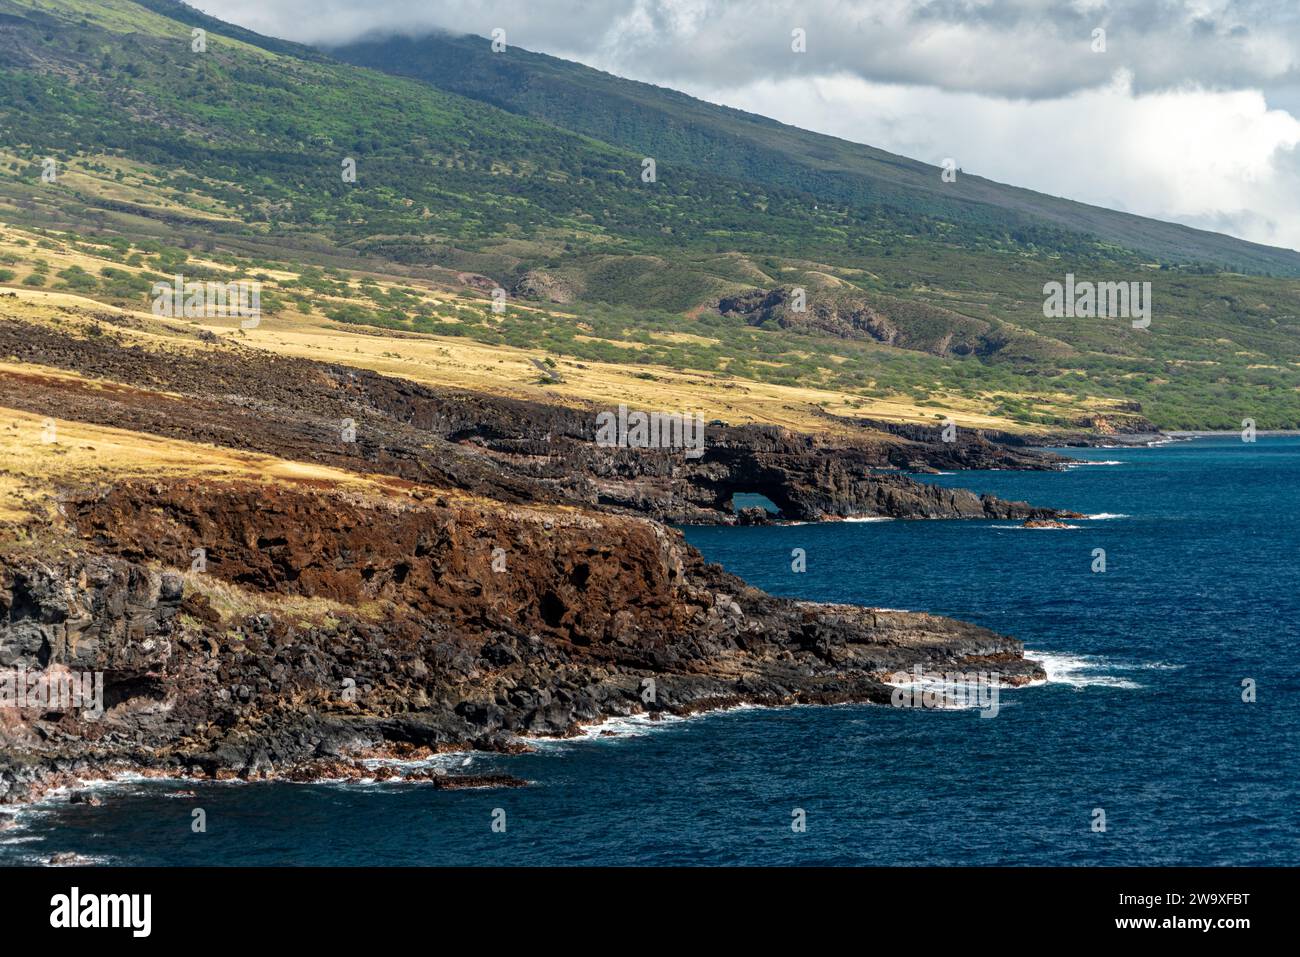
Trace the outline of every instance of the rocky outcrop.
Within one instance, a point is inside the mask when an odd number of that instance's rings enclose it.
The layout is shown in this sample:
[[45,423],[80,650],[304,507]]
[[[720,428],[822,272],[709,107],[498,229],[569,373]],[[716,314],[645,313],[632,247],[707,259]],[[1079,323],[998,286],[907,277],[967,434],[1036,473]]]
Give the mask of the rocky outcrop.
[[543,270],[529,270],[521,275],[512,285],[511,292],[515,297],[561,304],[573,302],[583,290],[568,277],[562,277]]
[[800,302],[793,288],[779,287],[771,290],[757,289],[720,299],[718,309],[723,315],[738,316],[753,326],[773,325],[785,329],[805,329],[846,339],[870,339],[886,345],[943,356],[994,355],[1006,344],[991,323],[925,303],[875,295],[869,296],[857,289],[850,293],[824,289],[806,290]]
[[[884,469],[1051,468],[1064,459],[994,442],[973,430],[959,429],[956,442],[943,442],[939,427],[880,428],[878,422],[839,420],[862,431],[861,438],[814,436],[766,426],[708,426],[702,458],[688,459],[681,451],[606,447],[596,444],[597,408],[574,408],[429,387],[359,369],[289,358],[223,344],[160,355],[117,341],[110,329],[91,339],[0,318],[0,354],[149,388],[112,387],[42,374],[3,374],[7,404],[35,412],[401,478],[518,504],[557,504],[646,516],[675,523],[732,523],[736,493],[762,494],[781,507],[780,519],[808,521],[856,515],[908,518],[1020,518],[1060,516],[1056,511],[928,486]],[[354,422],[354,442],[342,439],[343,421]]]
[[38,669],[56,662],[70,668],[91,668],[108,672],[118,682],[143,682],[152,668],[170,655],[166,635],[180,605],[182,586],[179,574],[161,573],[95,556],[80,564],[75,578],[70,579],[64,569],[37,561],[21,567],[0,567],[0,619],[5,623],[0,638],[0,667]]
[[[901,470],[942,467],[1054,467],[1059,460],[964,430],[950,443],[934,429],[842,420],[835,439],[761,426],[710,425],[698,458],[674,450],[607,447],[595,442],[596,411],[431,388],[357,369],[284,357],[196,337],[195,348],[143,348],[106,322],[58,327],[0,319],[0,354],[28,367],[2,369],[6,405],[47,415],[332,466],[376,478],[339,485],[301,478],[262,483],[207,479],[120,480],[106,460],[93,488],[63,477],[54,518],[0,530],[0,667],[47,681],[94,673],[103,698],[92,712],[48,699],[0,709],[0,803],[30,800],[52,787],[119,772],[295,780],[386,778],[400,772],[362,759],[458,749],[519,750],[529,735],[572,735],[582,724],[636,712],[684,715],[729,705],[889,701],[883,675],[913,667],[995,670],[1008,685],[1043,676],[1017,641],[982,628],[929,615],[797,602],[771,597],[703,560],[667,522],[761,522],[869,516],[1052,520],[1067,513],[916,482]],[[434,787],[518,785],[514,779],[420,773]],[[780,512],[734,508],[742,492],[765,495]]]
[[[870,434],[884,435],[893,440],[876,443],[884,455],[874,464],[920,471],[935,470],[996,469],[1019,470],[1056,470],[1071,462],[1069,458],[1031,446],[1031,439],[1023,435],[990,429],[954,428],[949,441],[943,441],[944,430],[942,417],[931,423],[890,422],[863,417],[849,417],[824,412],[820,414],[829,422],[852,426]],[[1036,446],[1057,444],[1052,440],[1038,434],[1032,440]]]
[[736,492],[761,494],[777,505],[782,519],[811,520],[852,517],[1012,519],[1068,517],[1069,513],[928,484],[886,469],[894,468],[891,458],[869,444],[827,443],[774,427],[753,426],[719,432],[699,465],[680,467],[693,477],[687,495],[703,509],[718,510],[729,505]]
[[[251,484],[127,483],[66,499],[67,536],[57,558],[9,554],[0,560],[0,665],[103,671],[105,713],[93,719],[78,711],[5,711],[0,801],[29,800],[50,786],[119,769],[219,777],[307,779],[360,776],[355,760],[378,749],[518,749],[520,736],[570,734],[578,724],[635,712],[684,714],[742,702],[777,704],[889,700],[881,675],[918,664],[994,668],[1011,684],[1042,675],[1017,641],[975,626],[923,614],[797,602],[770,597],[701,558],[679,533],[651,520],[550,508],[514,507],[412,489],[409,494],[373,495]],[[205,550],[205,571],[189,571],[194,548]]]

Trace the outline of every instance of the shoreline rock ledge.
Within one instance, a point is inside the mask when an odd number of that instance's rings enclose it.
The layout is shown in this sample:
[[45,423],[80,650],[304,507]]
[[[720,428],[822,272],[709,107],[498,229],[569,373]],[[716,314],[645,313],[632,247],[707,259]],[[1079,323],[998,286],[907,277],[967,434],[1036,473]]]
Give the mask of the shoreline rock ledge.
[[[743,703],[776,705],[890,701],[885,675],[920,664],[927,670],[991,671],[1013,685],[1045,676],[1018,641],[978,626],[923,613],[801,602],[770,596],[705,560],[677,531],[651,519],[553,506],[511,505],[470,496],[357,491],[298,485],[194,480],[123,482],[62,498],[62,526],[42,525],[39,543],[0,552],[0,670],[102,672],[104,713],[94,720],[78,711],[0,709],[0,803],[30,802],[53,788],[129,770],[146,774],[303,780],[356,776],[346,768],[376,751],[519,750],[521,737],[574,734],[582,723],[637,713],[685,715]],[[206,549],[206,569],[191,571],[191,549],[197,541]],[[519,783],[486,777],[464,786]]]

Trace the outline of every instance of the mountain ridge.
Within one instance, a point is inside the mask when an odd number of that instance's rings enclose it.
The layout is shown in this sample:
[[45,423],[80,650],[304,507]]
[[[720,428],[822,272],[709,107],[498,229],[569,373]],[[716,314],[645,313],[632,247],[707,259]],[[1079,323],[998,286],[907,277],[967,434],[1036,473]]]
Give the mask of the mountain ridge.
[[[1164,255],[1181,251],[1188,261],[1204,261],[1230,267],[1253,262],[1256,271],[1278,270],[1300,276],[1300,252],[1043,193],[962,172],[953,183],[941,183],[939,167],[864,144],[782,123],[769,117],[706,101],[668,87],[632,80],[566,60],[512,46],[500,54],[491,53],[487,38],[433,31],[418,37],[377,34],[349,43],[321,47],[348,62],[430,82],[438,88],[479,99],[510,112],[546,120],[615,145],[642,148],[659,159],[708,168],[726,175],[790,187],[788,175],[773,175],[766,162],[776,153],[803,159],[802,169],[824,174],[808,192],[847,201],[870,201],[859,182],[837,183],[836,176],[854,176],[853,163],[864,163],[882,202],[899,201],[897,186],[920,190],[940,200],[930,212],[958,209],[961,204],[998,208],[1086,232],[1142,252]],[[649,121],[609,117],[583,86],[617,101],[634,117],[639,112]],[[672,130],[695,125],[696,133],[684,148],[655,129]],[[771,145],[755,141],[752,126],[781,138]],[[693,119],[716,122],[719,132],[708,135]],[[668,111],[687,111],[685,119]]]
[[[970,176],[941,185],[938,169],[614,77],[527,53],[492,54],[486,40],[440,41],[489,72],[507,67],[501,100],[521,83],[533,93],[590,81],[589,116],[607,123],[630,94],[650,98],[646,123],[681,105],[682,117],[664,119],[661,144],[686,152],[698,139],[717,152],[743,134],[751,139],[729,170],[660,156],[657,180],[641,180],[643,151],[405,76],[396,76],[228,25],[170,0],[0,0],[0,283],[86,296],[129,311],[145,308],[156,277],[262,278],[266,313],[275,327],[430,337],[458,356],[499,349],[500,376],[473,377],[508,395],[537,388],[535,363],[521,383],[512,349],[548,356],[567,380],[545,388],[618,402],[617,390],[681,398],[683,387],[730,419],[808,425],[830,415],[914,422],[949,417],[981,427],[1059,432],[1102,420],[1121,428],[1229,428],[1249,416],[1268,429],[1300,424],[1300,285],[1294,279],[1224,272],[1200,261],[1158,262],[1076,229],[973,201],[950,215],[951,189],[995,189]],[[1156,305],[1150,330],[1113,317],[1061,320],[1043,315],[1043,287],[1072,273],[1083,279],[1153,282]],[[876,155],[889,181],[834,167]],[[467,385],[452,363],[439,363],[435,382]],[[733,397],[761,395],[762,415],[743,414]],[[843,200],[809,192],[827,183],[847,191]],[[191,49],[195,26],[208,31],[205,52]],[[615,140],[641,141],[636,118]],[[499,288],[509,305],[498,313],[490,296]],[[350,160],[357,176],[339,177]]]

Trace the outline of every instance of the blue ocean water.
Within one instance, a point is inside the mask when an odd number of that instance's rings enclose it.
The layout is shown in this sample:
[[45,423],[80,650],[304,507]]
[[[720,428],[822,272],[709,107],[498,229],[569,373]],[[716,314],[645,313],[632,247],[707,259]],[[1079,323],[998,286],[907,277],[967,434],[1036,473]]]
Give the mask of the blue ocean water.
[[[438,793],[416,785],[341,785],[126,783],[104,788],[102,808],[51,802],[23,811],[20,827],[0,833],[0,863],[37,862],[63,850],[118,864],[881,864],[1100,864],[1105,865],[1300,864],[1300,807],[1296,787],[1300,734],[1300,686],[1296,665],[1300,618],[1300,437],[1261,437],[1253,445],[1225,436],[1142,449],[1072,451],[1095,464],[1059,473],[969,472],[926,479],[1101,516],[1066,530],[1028,530],[997,522],[871,522],[687,530],[704,555],[778,595],[948,613],[1017,636],[1049,666],[1049,684],[1003,691],[999,716],[867,706],[740,710],[648,727],[631,723],[627,734],[544,744],[535,755],[473,757],[470,771],[504,770],[534,782],[527,789]],[[807,572],[791,572],[793,548],[806,550]],[[207,833],[191,832],[191,811],[206,811]],[[1243,679],[1254,679],[1257,701],[1243,702]],[[1096,548],[1106,550],[1106,572],[1092,572]],[[807,814],[804,833],[790,828],[796,807]],[[497,808],[505,814],[505,833],[491,830]],[[1106,831],[1093,830],[1096,808],[1105,810]],[[166,798],[181,788],[196,790],[194,798]]]

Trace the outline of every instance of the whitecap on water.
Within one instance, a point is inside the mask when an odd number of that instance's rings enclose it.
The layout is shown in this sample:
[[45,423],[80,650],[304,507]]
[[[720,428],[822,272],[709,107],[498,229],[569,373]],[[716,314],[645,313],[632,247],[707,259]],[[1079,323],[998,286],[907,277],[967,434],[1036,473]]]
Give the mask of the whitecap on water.
[[1061,684],[1076,688],[1093,687],[1110,687],[1131,690],[1142,689],[1142,685],[1113,672],[1139,670],[1149,666],[1138,663],[1132,664],[1117,662],[1097,656],[1049,653],[1025,648],[1024,657],[1040,662],[1047,675],[1046,684]]
[[361,759],[357,764],[370,769],[376,769],[380,767],[390,767],[413,770],[435,768],[457,769],[472,764],[476,756],[474,752],[466,750],[435,753],[427,757],[415,758],[375,757]]
[[624,716],[612,717],[599,722],[583,726],[578,734],[564,738],[544,737],[528,738],[529,743],[540,747],[563,745],[579,741],[587,741],[626,737],[639,737],[665,729],[688,720],[682,717],[666,714],[655,720],[644,713]]
[[[978,682],[959,681],[951,684],[944,677],[943,671],[932,674],[923,674],[918,681],[911,673],[901,672],[909,675],[908,680],[894,681],[887,677],[881,682],[887,686],[907,690],[915,694],[927,692],[937,692],[940,697],[934,705],[926,706],[925,710],[964,711],[971,710],[985,710],[980,704],[981,688]],[[998,690],[1000,699],[1001,692],[1014,689],[1012,685],[1004,685],[999,682]],[[1012,703],[999,700],[999,709]],[[962,673],[954,666],[952,671]],[[983,694],[990,693],[984,689]]]
[[1081,526],[1067,524],[1063,526],[1032,526],[1028,527],[1021,525],[994,524],[987,527],[998,529],[1011,529],[1031,531],[1055,531],[1081,528]]
[[645,713],[611,717],[583,727],[578,734],[568,737],[526,737],[525,741],[541,750],[562,748],[576,742],[611,740],[628,737],[638,737],[676,727],[686,722],[739,712],[761,710],[763,706],[752,704],[740,704],[734,706],[712,709],[685,717],[663,713],[659,718],[653,719]]

